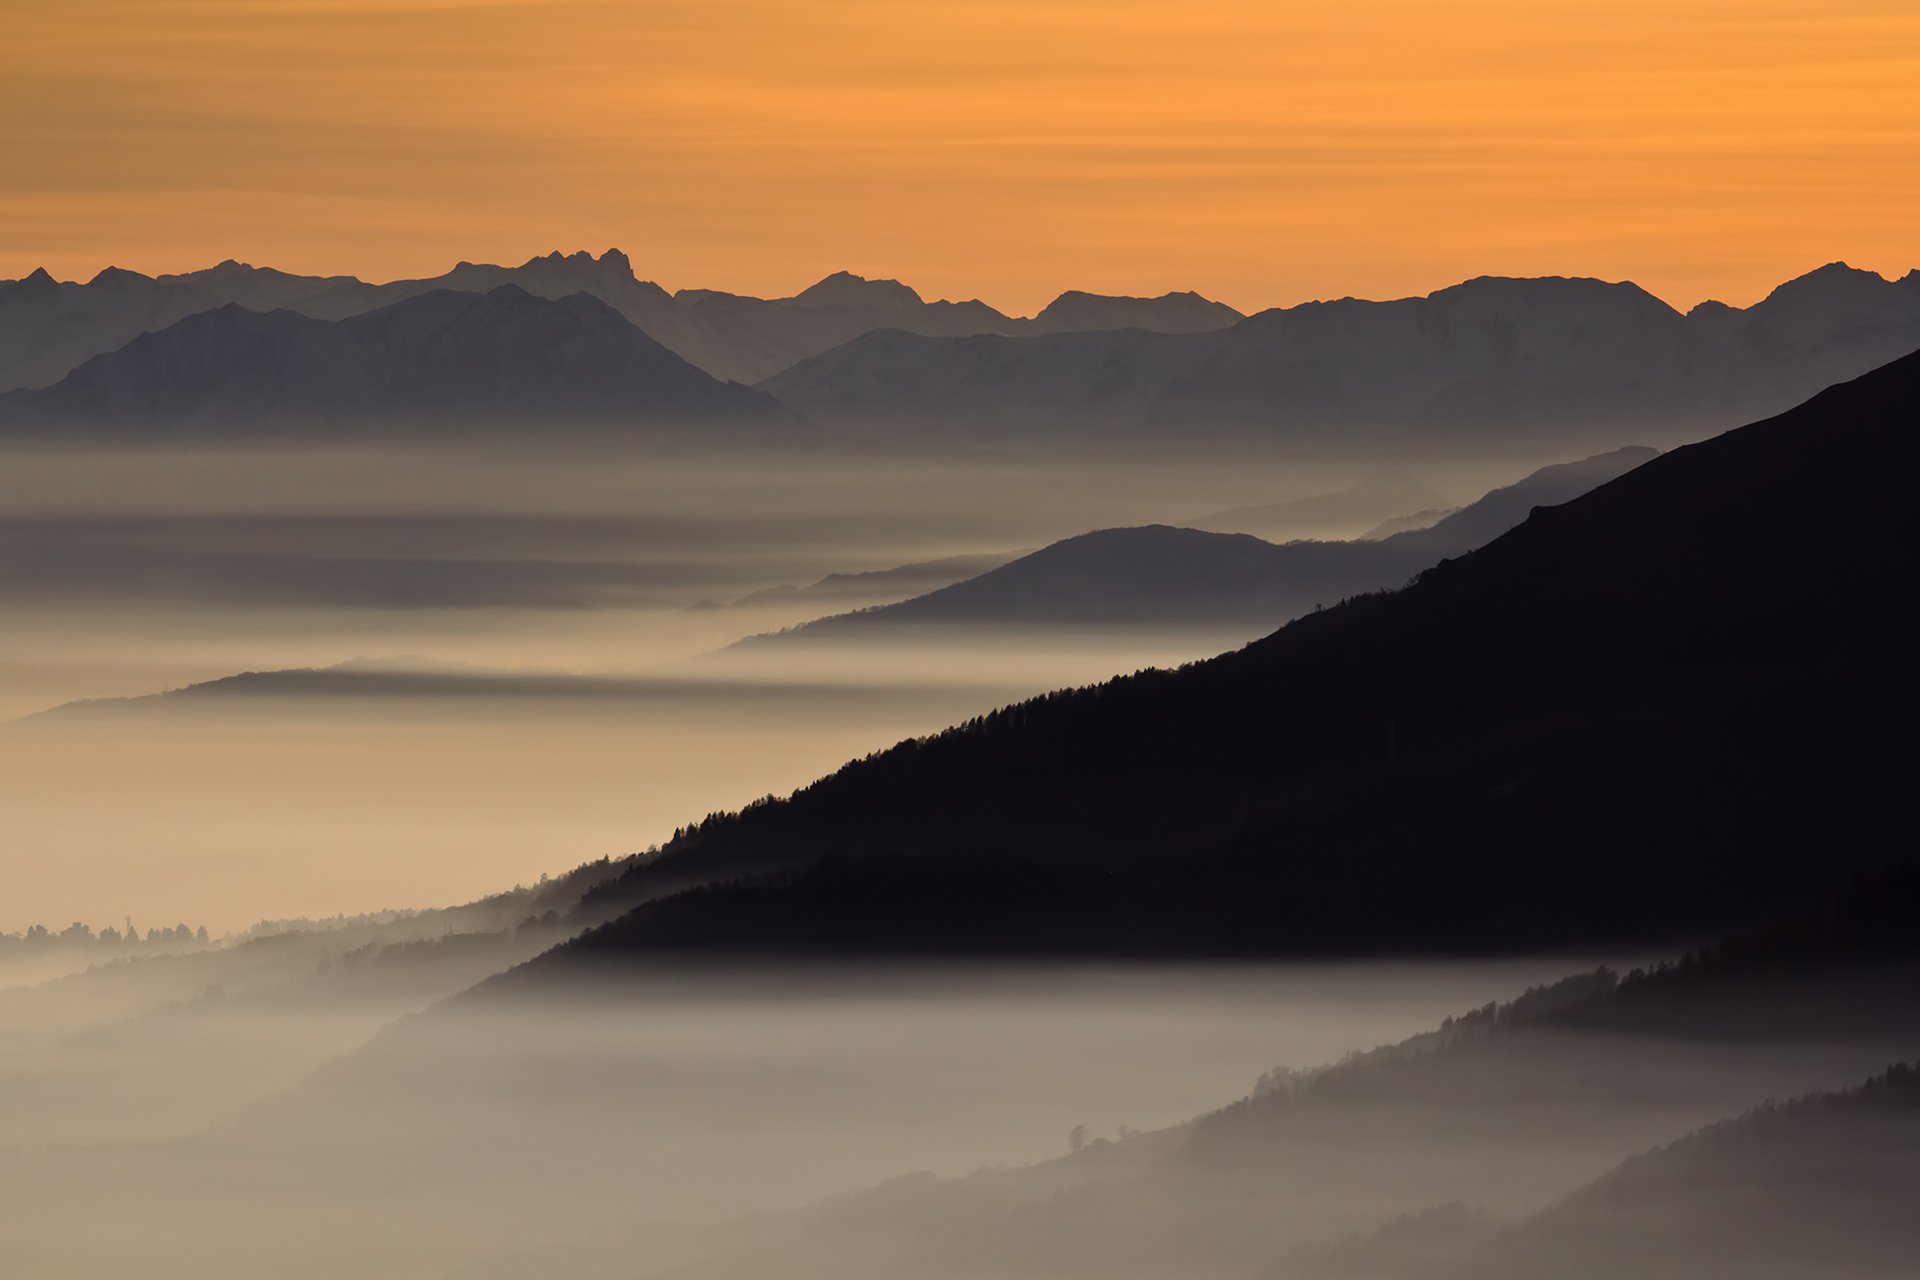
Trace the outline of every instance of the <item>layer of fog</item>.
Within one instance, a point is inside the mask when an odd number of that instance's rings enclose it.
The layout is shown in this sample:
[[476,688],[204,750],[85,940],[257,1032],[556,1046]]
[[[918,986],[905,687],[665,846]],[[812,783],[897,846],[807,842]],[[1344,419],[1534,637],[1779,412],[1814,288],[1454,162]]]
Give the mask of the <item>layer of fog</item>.
[[[77,699],[134,697],[250,671],[324,667],[363,657],[471,664],[488,672],[638,682],[681,689],[675,698],[530,697],[507,681],[468,697],[258,701],[245,717],[169,714],[132,723],[0,725],[0,803],[10,884],[0,929],[181,919],[223,931],[269,916],[425,906],[461,899],[593,857],[640,849],[710,811],[797,786],[851,758],[1030,694],[1138,668],[1199,658],[1253,638],[1235,633],[1029,637],[841,657],[793,654],[713,665],[705,656],[742,637],[887,597],[820,602],[767,589],[947,557],[1003,554],[1108,525],[1184,520],[1232,506],[1328,492],[1363,478],[1380,464],[1128,466],[939,461],[918,466],[824,459],[499,453],[446,450],[10,452],[0,474],[0,583],[10,604],[0,643],[0,718],[25,717]],[[1526,470],[1520,461],[1421,472],[1431,489],[1464,497]]]
[[[151,1276],[436,1276],[472,1266],[487,1274],[647,1275],[700,1261],[699,1275],[938,1275],[944,1234],[971,1224],[1018,1224],[1023,1251],[1049,1236],[1082,1259],[1033,1274],[1159,1274],[1184,1254],[1193,1274],[1259,1274],[1290,1254],[1330,1248],[1395,1216],[1459,1198],[1506,1219],[1538,1209],[1636,1152],[1770,1097],[1850,1084],[1917,1046],[1909,1041],[1670,1041],[1601,1034],[1530,1037],[1522,1055],[1332,1107],[1295,1134],[1205,1175],[1156,1173],[1189,1138],[1181,1123],[1241,1096],[1273,1066],[1308,1067],[1405,1036],[1586,962],[1215,969],[675,971],[503,997],[483,991],[394,1024],[358,1049],[373,1028],[459,976],[459,963],[423,978],[420,951],[355,986],[298,981],[238,999],[214,993],[52,1039],[15,1039],[7,1068],[6,1241],[18,1275],[93,1275],[134,1267]],[[914,1182],[822,1212],[806,1205],[919,1170],[959,1182]],[[1192,1233],[1152,1251],[1131,1238],[1161,1220]]]
[[[1244,1092],[1275,1063],[1312,1064],[1412,1033],[1491,994],[1509,995],[1568,962],[1429,967],[1350,966],[1286,970],[959,971],[685,978],[526,1003],[470,999],[398,1025],[353,1054],[383,1021],[423,1004],[436,986],[478,979],[456,965],[423,977],[428,951],[391,962],[377,982],[292,981],[241,996],[217,991],[130,1015],[113,984],[136,979],[131,971],[68,984],[65,1030],[49,1038],[0,1010],[4,1042],[10,1252],[73,1275],[139,1257],[150,1275],[231,1275],[258,1264],[277,1274],[419,1275],[539,1240],[556,1244],[639,1219],[684,1228],[789,1206],[918,1169],[948,1174],[1063,1155],[1076,1125],[1102,1138],[1174,1124]],[[74,1031],[90,1000],[112,1020]]]

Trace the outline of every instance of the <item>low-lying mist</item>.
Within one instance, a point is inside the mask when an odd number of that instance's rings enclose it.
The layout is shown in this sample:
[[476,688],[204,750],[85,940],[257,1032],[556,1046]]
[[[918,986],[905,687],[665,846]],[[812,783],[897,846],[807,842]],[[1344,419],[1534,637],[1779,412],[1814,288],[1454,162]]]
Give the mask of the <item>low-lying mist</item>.
[[414,947],[361,972],[341,963],[308,978],[236,995],[214,990],[126,1017],[112,972],[70,986],[69,1005],[114,1004],[110,1022],[48,1039],[1,1012],[12,1153],[5,1177],[11,1251],[41,1264],[16,1274],[95,1274],[135,1263],[148,1275],[436,1275],[529,1249],[574,1249],[586,1238],[612,1263],[628,1230],[658,1227],[660,1249],[739,1215],[787,1208],[919,1170],[947,1176],[1050,1159],[1178,1124],[1247,1090],[1273,1066],[1327,1063],[1350,1049],[1400,1039],[1494,993],[1509,995],[1573,962],[1253,968],[694,970],[578,987],[532,1002],[480,992],[374,1032],[462,974],[456,956]]
[[[927,589],[968,566],[1106,525],[1190,519],[1239,504],[1315,494],[1349,484],[1378,465],[1052,465],[989,459],[911,463],[826,459],[361,447],[332,450],[11,451],[0,481],[0,581],[10,605],[0,644],[0,718],[36,717],[0,727],[0,798],[13,873],[0,930],[178,919],[234,931],[260,917],[434,905],[654,842],[706,813],[794,787],[851,758],[1043,690],[1205,656],[1253,637],[1235,632],[974,637],[845,653],[714,654],[741,638]],[[135,698],[246,673],[366,663],[438,673],[431,688],[244,690],[113,706],[111,715],[36,715],[79,699]],[[1483,482],[1473,467],[1423,472],[1440,492],[1467,494]],[[928,566],[901,575],[811,583],[906,565]]]
[[[301,976],[155,1003],[129,997],[138,967],[98,971],[66,984],[66,1016],[98,1009],[95,1026],[34,1027],[31,1002],[0,1000],[9,1160],[0,1174],[12,1275],[96,1275],[133,1267],[152,1277],[329,1276],[837,1276],[1139,1275],[1430,1276],[1466,1242],[1549,1209],[1633,1155],[1772,1098],[1847,1086],[1920,1049],[1909,1025],[1814,1037],[1693,1025],[1663,1030],[1593,1018],[1509,1024],[1483,1003],[1590,965],[1567,956],[1507,962],[1251,966],[738,966],[680,963],[576,974],[562,987],[494,981],[430,1007],[516,954],[475,934],[337,958]],[[1382,1224],[1429,1213],[1411,1252],[1375,1241]],[[1608,988],[1584,977],[1561,1000]]]
[[[1636,956],[1230,967],[765,959],[568,943],[640,902],[737,872],[624,860],[708,814],[802,786],[851,759],[1049,689],[1201,657],[1254,638],[1225,625],[909,628],[864,645],[731,645],[743,637],[897,599],[1067,536],[1341,492],[1380,464],[1037,464],[346,450],[16,455],[0,473],[0,866],[0,1252],[9,1276],[626,1278],[1436,1280],[1554,1274],[1568,1256],[1601,1258],[1657,1217],[1631,1212],[1634,1158],[1771,1099],[1851,1086],[1919,1052],[1906,973],[1880,987],[1812,966],[1806,983],[1720,987],[1699,966],[1618,982]],[[1425,468],[1382,489],[1462,502],[1548,458]],[[1299,535],[1350,536],[1366,522],[1340,504],[1308,502],[1271,518],[1327,520]],[[1902,1240],[1875,1185],[1856,1234],[1887,1256]],[[1694,1168],[1674,1211],[1751,1203]],[[1685,1257],[1714,1259],[1697,1213]],[[1851,1153],[1857,1123],[1815,1150]],[[1572,983],[1492,1006],[1571,973]]]

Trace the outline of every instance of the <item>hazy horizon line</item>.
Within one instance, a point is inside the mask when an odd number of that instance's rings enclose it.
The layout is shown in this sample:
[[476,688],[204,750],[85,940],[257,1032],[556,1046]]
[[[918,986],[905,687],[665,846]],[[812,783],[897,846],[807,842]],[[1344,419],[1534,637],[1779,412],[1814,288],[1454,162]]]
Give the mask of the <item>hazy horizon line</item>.
[[1571,270],[1536,273],[1485,271],[1449,279],[1422,291],[1363,297],[1355,293],[1307,295],[1248,308],[1193,287],[1154,291],[1112,292],[1072,285],[1054,292],[1046,303],[1028,313],[998,305],[977,294],[965,297],[930,297],[898,273],[865,275],[844,265],[808,280],[790,292],[740,293],[695,283],[669,287],[616,244],[596,253],[589,249],[539,251],[517,261],[462,257],[437,271],[376,279],[337,269],[316,272],[250,261],[235,254],[203,267],[150,271],[108,260],[85,279],[62,276],[41,265],[23,275],[0,280],[0,284],[15,284],[43,273],[58,284],[85,286],[109,271],[123,271],[157,281],[203,274],[229,266],[251,270],[271,270],[305,278],[350,280],[376,288],[438,279],[462,267],[487,267],[519,271],[542,261],[566,261],[584,257],[598,264],[615,255],[625,260],[634,280],[655,285],[674,298],[686,293],[712,293],[769,301],[788,301],[813,287],[843,274],[871,284],[902,284],[920,296],[922,304],[986,305],[1008,319],[1033,320],[1048,306],[1075,292],[1095,297],[1153,299],[1187,293],[1240,310],[1244,317],[1315,303],[1351,300],[1382,303],[1422,298],[1477,280],[1569,280],[1633,286],[1682,314],[1713,302],[1743,310],[1764,300],[1783,285],[1833,267],[1872,275],[1888,285],[1920,275],[1920,264],[1893,275],[1876,267],[1861,267],[1843,258],[1832,258],[1760,287],[1749,302],[1736,302],[1712,294],[1687,303],[1668,298],[1628,276],[1614,277]]

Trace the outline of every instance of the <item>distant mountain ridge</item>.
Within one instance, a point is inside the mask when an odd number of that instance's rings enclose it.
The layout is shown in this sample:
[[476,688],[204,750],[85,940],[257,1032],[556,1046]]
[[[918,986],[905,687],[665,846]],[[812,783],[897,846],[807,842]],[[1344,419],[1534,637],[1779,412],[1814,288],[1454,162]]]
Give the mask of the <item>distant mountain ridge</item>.
[[1562,504],[1655,458],[1656,449],[1632,447],[1571,463],[1546,467],[1422,528],[1376,540],[1271,543],[1247,534],[1214,532],[1163,525],[1101,530],[1063,540],[953,585],[889,605],[833,616],[741,643],[747,647],[910,639],[964,640],[969,632],[990,628],[1038,632],[1067,627],[1178,629],[1239,628],[1247,640],[1323,604],[1401,584],[1443,559],[1472,551],[1525,521],[1534,509]]
[[0,282],[0,390],[50,386],[86,360],[186,317],[232,303],[257,311],[289,310],[318,319],[339,320],[435,291],[486,293],[508,284],[549,300],[584,292],[606,303],[665,347],[722,381],[757,382],[802,359],[878,329],[890,328],[935,335],[1054,332],[1073,327],[1130,326],[1180,331],[1235,323],[1241,313],[1191,294],[1171,294],[1159,299],[1107,298],[1068,293],[1031,321],[1007,316],[979,301],[926,303],[915,290],[895,280],[869,280],[842,270],[789,298],[772,300],[696,288],[670,293],[652,281],[637,278],[626,255],[614,248],[601,255],[549,253],[513,267],[461,262],[442,276],[374,284],[348,276],[305,277],[228,260],[205,270],[152,277],[109,266],[85,284],[56,281],[42,269],[19,281]]
[[926,301],[907,284],[838,272],[788,298],[762,299],[703,289],[666,290],[637,276],[624,253],[542,255],[512,267],[462,262],[440,277],[373,284],[342,276],[304,277],[229,261],[201,271],[151,277],[108,267],[87,284],[55,282],[44,270],[0,285],[0,389],[49,386],[85,361],[190,316],[231,303],[336,321],[436,291],[485,293],[508,283],[554,301],[581,292],[600,299],[659,344],[720,380],[758,385],[800,414],[885,449],[946,448],[1034,449],[1263,447],[1347,457],[1606,448],[1624,438],[1676,444],[1767,414],[1920,347],[1920,270],[1893,281],[1834,262],[1780,286],[1746,309],[1705,302],[1684,315],[1631,284],[1567,278],[1476,278],[1417,299],[1319,301],[1247,315],[1189,293],[1126,299],[1068,290],[1030,320],[1008,316],[979,301]]
[[1058,333],[1133,328],[1166,333],[1206,332],[1229,327],[1245,318],[1239,311],[1190,291],[1168,293],[1152,299],[1100,295],[1070,289],[1034,316],[1029,330],[1039,333]]
[[509,283],[482,295],[439,290],[339,321],[319,320],[287,310],[255,312],[233,303],[194,315],[87,362],[52,387],[0,394],[0,430],[55,431],[69,439],[133,431],[149,436],[237,435],[268,439],[317,427],[399,434],[422,430],[466,430],[511,425],[516,432],[550,433],[585,428],[620,433],[790,429],[793,416],[761,392],[717,381],[658,344],[604,303],[583,293],[548,301]]
[[1786,408],[1819,390],[1920,348],[1920,271],[1892,281],[1838,263],[1786,284],[1752,307],[1702,306],[1685,316],[1633,284],[1562,278],[1479,278],[1417,298],[1375,302],[1349,298],[1265,311],[1214,332],[1152,334],[1129,330],[1018,337],[996,335],[947,338],[879,331],[797,364],[761,385],[809,417],[949,443],[1029,447],[1092,442],[1275,443],[1302,452],[1452,453],[1558,442],[1563,446],[1612,444],[1623,434],[1664,444],[1681,442]]
[[456,715],[460,704],[551,702],[604,710],[628,706],[687,704],[696,701],[765,704],[777,699],[843,705],[883,702],[900,695],[887,687],[798,681],[742,681],[671,674],[631,675],[489,668],[416,659],[362,659],[318,667],[244,671],[154,693],[77,699],[28,715],[13,724],[58,723],[124,716],[242,712],[261,703],[281,703],[275,714],[286,714],[290,705],[304,702],[321,714],[358,704],[361,711],[393,703],[437,704]]

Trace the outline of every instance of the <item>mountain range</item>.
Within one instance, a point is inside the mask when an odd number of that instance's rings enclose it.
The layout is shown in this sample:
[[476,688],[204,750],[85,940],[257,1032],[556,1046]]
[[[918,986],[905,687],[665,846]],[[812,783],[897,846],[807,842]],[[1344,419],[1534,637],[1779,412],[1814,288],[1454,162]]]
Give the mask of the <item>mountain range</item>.
[[[347,277],[303,277],[229,262],[205,271],[152,278],[110,268],[86,284],[56,282],[43,271],[0,285],[0,388],[47,388],[140,337],[231,306],[343,322],[442,293],[489,295],[507,285],[557,304],[584,293],[715,381],[751,384],[844,443],[891,449],[1279,448],[1300,455],[1413,457],[1515,451],[1541,456],[1616,445],[1624,438],[1680,443],[1780,409],[1920,346],[1920,271],[1892,281],[1836,262],[1787,283],[1746,309],[1705,302],[1684,315],[1632,284],[1562,277],[1474,279],[1418,298],[1313,302],[1244,316],[1188,292],[1141,300],[1067,292],[1031,319],[1011,318],[979,302],[927,302],[905,284],[838,273],[787,299],[759,299],[699,289],[672,293],[636,277],[624,254],[539,256],[516,268],[462,263],[441,277],[373,285]],[[618,395],[580,405],[528,368],[506,365],[487,385],[523,414],[549,421],[623,402]],[[461,383],[433,401],[434,377],[424,370],[408,393],[354,400],[354,415],[460,417],[485,394]],[[260,392],[256,373],[227,364],[257,354],[232,334],[189,327],[212,345],[198,357],[225,382],[211,398],[237,404]],[[168,370],[124,361],[119,396],[75,403],[104,413],[147,399],[169,407]],[[619,384],[630,341],[568,353],[569,380]],[[156,407],[142,423],[159,429],[186,409]],[[388,354],[396,369],[423,353],[403,345]],[[333,376],[323,360],[296,378],[321,382]]]
[[1464,448],[1612,445],[1623,435],[1664,444],[1692,439],[1789,406],[1833,382],[1858,375],[1920,346],[1920,270],[1893,282],[1836,262],[1782,286],[1748,309],[1705,304],[1684,315],[1633,284],[1562,278],[1478,278],[1422,297],[1380,302],[1349,298],[1260,312],[1226,329],[1200,334],[1158,334],[1129,330],[1022,338],[983,336],[939,338],[896,331],[875,332],[788,369],[760,384],[790,407],[817,420],[971,444],[1098,441],[1105,447],[1153,440],[1275,442],[1306,452],[1456,454]]
[[318,319],[339,320],[432,292],[487,293],[507,284],[552,301],[585,292],[612,307],[668,349],[722,381],[752,383],[867,332],[887,328],[934,335],[1052,333],[1084,328],[1137,327],[1187,332],[1233,324],[1241,313],[1187,292],[1156,298],[1121,298],[1069,291],[1030,320],[1010,317],[980,302],[926,302],[906,284],[836,272],[790,298],[768,299],[695,288],[672,294],[653,282],[636,278],[626,254],[610,249],[602,255],[549,253],[515,267],[462,262],[441,276],[373,284],[348,276],[300,276],[229,260],[202,271],[152,277],[110,266],[86,283],[56,281],[42,269],[19,281],[0,282],[0,390],[51,385],[87,359],[191,315],[233,303],[256,311],[289,310]]
[[193,315],[85,362],[51,387],[0,394],[0,427],[86,435],[137,432],[145,437],[243,433],[270,437],[318,426],[366,432],[513,424],[522,435],[584,427],[609,429],[747,427],[776,432],[796,425],[792,416],[761,392],[715,379],[652,340],[606,304],[584,293],[550,301],[507,283],[484,294],[439,290],[332,322],[285,310],[254,312],[235,303]]
[[1028,637],[1072,628],[1223,629],[1248,639],[1323,604],[1401,584],[1439,561],[1471,551],[1526,520],[1532,510],[1566,502],[1656,457],[1655,449],[1631,447],[1542,469],[1422,528],[1375,540],[1270,542],[1244,534],[1211,532],[1161,525],[1100,530],[1058,542],[963,581],[899,602],[836,615],[742,642],[754,651],[780,645],[912,640],[968,641],[993,628]]

